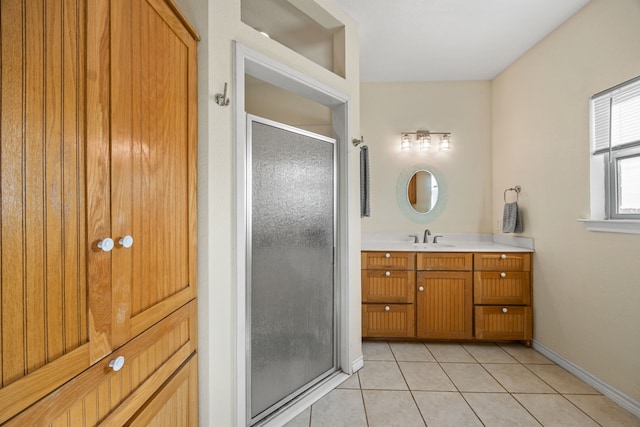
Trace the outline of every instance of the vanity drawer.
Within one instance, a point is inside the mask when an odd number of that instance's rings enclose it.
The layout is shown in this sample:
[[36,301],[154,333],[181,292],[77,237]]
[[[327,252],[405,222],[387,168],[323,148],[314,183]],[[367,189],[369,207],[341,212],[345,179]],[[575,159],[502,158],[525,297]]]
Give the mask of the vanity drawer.
[[361,274],[362,284],[362,302],[379,303],[412,303],[415,299],[415,273],[411,271],[385,270],[362,270]]
[[531,271],[531,253],[474,253],[474,270],[495,271]]
[[431,252],[427,253],[417,253],[417,270],[430,271],[471,271],[473,266],[473,258],[471,253],[458,253],[452,252],[444,253]]
[[372,251],[370,252],[361,252],[361,269],[367,269],[392,270],[415,270],[415,252]]
[[532,311],[531,307],[510,306],[475,306],[475,338],[489,340],[519,340],[530,341],[532,338]]
[[415,337],[415,309],[414,304],[370,304],[362,304],[362,337]]
[[490,305],[494,304],[517,305],[531,305],[531,284],[529,272],[515,272],[511,271],[503,272],[484,271],[484,272],[474,272],[474,304],[485,304]]

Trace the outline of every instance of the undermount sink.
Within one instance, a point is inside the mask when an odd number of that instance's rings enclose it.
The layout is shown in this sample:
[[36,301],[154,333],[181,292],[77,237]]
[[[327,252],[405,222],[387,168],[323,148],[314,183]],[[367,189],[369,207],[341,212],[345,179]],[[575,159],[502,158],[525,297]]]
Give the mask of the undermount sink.
[[414,243],[413,246],[419,249],[432,249],[445,248],[449,248],[454,247],[454,245],[441,243]]

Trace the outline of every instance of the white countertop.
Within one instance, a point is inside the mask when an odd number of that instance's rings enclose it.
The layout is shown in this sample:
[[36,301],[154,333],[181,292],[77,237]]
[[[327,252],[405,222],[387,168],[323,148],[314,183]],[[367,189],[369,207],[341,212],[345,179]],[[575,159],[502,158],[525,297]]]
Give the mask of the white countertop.
[[[437,244],[429,243],[413,243],[414,239],[408,236],[415,233],[363,233],[361,243],[361,251],[396,251],[419,252],[534,252],[533,239],[520,237],[500,235],[482,234],[443,234],[443,238],[439,236]],[[423,236],[419,234],[418,238],[421,242]],[[431,242],[434,236],[428,237]]]

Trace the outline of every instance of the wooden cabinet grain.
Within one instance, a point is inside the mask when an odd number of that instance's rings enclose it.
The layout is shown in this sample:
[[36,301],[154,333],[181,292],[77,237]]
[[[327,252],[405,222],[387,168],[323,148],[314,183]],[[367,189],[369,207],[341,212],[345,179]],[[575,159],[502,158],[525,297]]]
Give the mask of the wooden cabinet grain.
[[415,254],[404,252],[362,252],[362,337],[411,337],[415,335],[415,309],[414,305],[415,295]]
[[418,259],[416,312],[417,310],[417,338],[446,339],[471,339],[473,334],[472,264],[472,254],[460,253],[418,253]]
[[474,258],[474,296],[475,338],[481,340],[521,340],[527,347],[531,345],[533,334],[532,286],[531,273],[532,253],[475,253]]
[[[196,34],[170,0],[54,0],[43,2],[13,0],[0,3],[0,26],[2,65],[1,104],[2,155],[0,167],[2,220],[0,224],[1,271],[0,424],[12,418],[72,379],[91,372],[90,381],[97,381],[113,351],[131,348],[132,341],[196,299]],[[97,244],[107,238],[115,240],[114,249],[105,253]],[[69,425],[77,425],[80,421],[77,407],[67,417]],[[112,402],[132,384],[124,383],[119,391],[108,392]],[[133,236],[133,245],[128,249],[118,242],[126,236]],[[100,401],[107,389],[98,386],[94,397]],[[187,310],[188,315],[195,328],[195,310]],[[150,369],[141,358],[135,369]],[[82,416],[91,417],[91,410],[85,409]],[[195,352],[195,345],[181,350]],[[44,421],[38,417],[31,425]]]
[[453,340],[517,340],[531,346],[533,317],[531,264],[533,254],[524,252],[506,253],[421,252],[415,253],[407,252],[362,251],[362,313],[363,337]]

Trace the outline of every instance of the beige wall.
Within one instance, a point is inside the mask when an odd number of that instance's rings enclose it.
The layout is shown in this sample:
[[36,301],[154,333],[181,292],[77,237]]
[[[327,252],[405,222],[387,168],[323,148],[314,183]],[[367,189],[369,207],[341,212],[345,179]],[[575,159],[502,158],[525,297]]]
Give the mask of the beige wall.
[[[362,220],[362,230],[366,232],[386,231],[417,232],[428,228],[435,233],[475,233],[492,231],[491,143],[490,138],[491,114],[490,82],[484,81],[466,82],[367,83],[361,84],[361,126],[365,141],[369,148],[371,176],[371,216]],[[425,217],[426,222],[414,222],[403,214],[396,200],[396,184],[404,169],[415,164],[426,164],[443,177],[445,190],[443,210],[435,217],[430,216]],[[414,131],[418,130],[451,131],[453,150],[446,152],[433,151],[423,152],[418,150],[400,151],[400,132],[405,131]]]
[[535,238],[534,287],[535,311],[534,335],[536,340],[633,399],[640,402],[640,235],[589,232],[576,219],[589,217],[589,96],[640,74],[640,0],[593,0],[580,11],[496,78],[492,86],[493,106],[493,216],[499,216],[502,211],[502,191],[518,183],[522,186],[521,204],[526,211],[524,235]]
[[247,113],[283,123],[328,137],[333,137],[331,113],[330,108],[260,80],[247,76],[247,83],[245,91],[245,109]]
[[[235,262],[235,176],[233,103],[237,102],[235,93],[230,89],[231,106],[222,108],[214,103],[215,94],[221,92],[226,81],[233,88],[233,40],[237,41],[350,97],[351,130],[359,135],[359,105],[358,30],[351,20],[334,7],[328,0],[315,0],[326,10],[346,25],[346,79],[340,77],[283,46],[258,34],[240,21],[240,0],[175,0],[200,33],[202,40],[199,45],[199,83],[198,260],[199,310],[199,390],[200,426],[235,426],[236,367],[244,361],[244,355],[235,354],[236,267]],[[350,256],[355,261],[350,283],[354,318],[348,320],[354,338],[360,334],[359,280],[359,245],[360,225],[358,207],[359,200],[357,183],[358,157],[350,154],[351,166],[356,175],[350,179],[350,208],[353,213],[349,225],[349,234],[355,242],[350,249]],[[352,343],[351,354],[362,354],[358,340]]]

